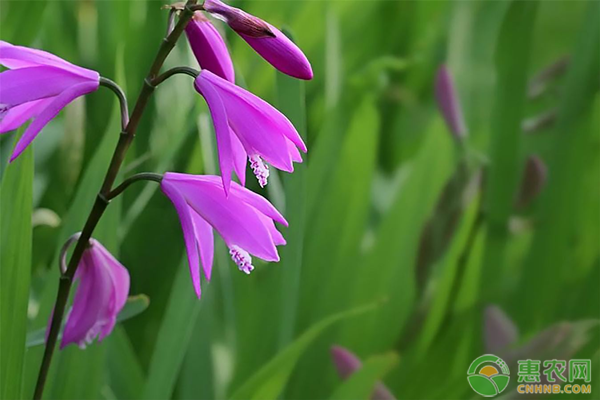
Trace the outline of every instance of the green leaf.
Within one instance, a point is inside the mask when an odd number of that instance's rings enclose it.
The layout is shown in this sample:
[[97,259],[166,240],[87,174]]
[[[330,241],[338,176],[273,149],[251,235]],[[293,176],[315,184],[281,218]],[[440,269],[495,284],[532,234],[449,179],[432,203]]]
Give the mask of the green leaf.
[[373,356],[363,363],[360,369],[353,373],[344,383],[340,385],[329,399],[336,400],[359,399],[369,400],[377,383],[393,368],[397,365],[399,358],[397,354],[393,353],[383,354],[385,355]]
[[463,255],[467,245],[473,245],[468,241],[472,234],[472,230],[476,228],[476,223],[479,210],[479,198],[475,198],[469,206],[462,217],[461,222],[453,236],[452,242],[441,261],[436,267],[439,271],[439,275],[437,279],[434,283],[435,291],[431,300],[431,305],[426,315],[425,320],[417,345],[417,351],[423,354],[429,346],[440,328],[446,314],[449,309],[449,303],[452,289],[454,285],[461,257]]
[[190,281],[187,257],[184,257],[177,270],[167,307],[160,328],[151,360],[143,398],[166,399],[171,397],[184,356],[188,346],[201,303],[196,296]]
[[[149,298],[145,295],[141,294],[134,296],[130,296],[121,311],[117,317],[117,322],[121,322],[134,317],[144,311],[149,305]],[[46,328],[43,328],[27,334],[26,343],[26,347],[32,347],[44,344],[45,342]],[[63,329],[66,322],[66,320],[63,320]],[[59,341],[62,336],[62,331],[59,335]]]
[[422,147],[416,159],[410,164],[408,174],[389,210],[383,216],[375,236],[375,243],[362,263],[362,267],[357,270],[360,275],[356,279],[354,298],[355,305],[378,298],[385,298],[389,300],[378,313],[370,314],[344,324],[344,344],[360,353],[371,353],[388,349],[397,339],[411,311],[416,291],[415,273],[414,273],[420,234],[431,214],[446,182],[454,169],[454,148],[451,136],[438,118],[428,131]]
[[[574,277],[573,269],[565,266],[581,267],[573,264],[573,244],[579,241],[581,235],[578,215],[581,207],[579,202],[582,197],[590,195],[585,184],[586,177],[583,171],[593,168],[594,161],[598,156],[598,130],[594,129],[591,114],[598,113],[598,108],[593,108],[599,82],[600,16],[600,2],[592,1],[588,3],[586,15],[579,32],[566,78],[559,107],[555,129],[556,140],[553,145],[549,159],[549,170],[552,174],[546,191],[540,201],[539,213],[536,217],[544,227],[537,230],[532,243],[531,250],[525,261],[524,274],[518,296],[514,296],[515,306],[522,310],[523,322],[534,319],[538,325],[542,327],[544,317],[549,317],[562,302],[562,296],[557,295],[559,288]],[[596,298],[588,297],[584,303],[597,304]],[[597,188],[598,174],[596,169],[593,187]],[[573,311],[579,312],[580,302]],[[569,295],[570,291],[564,291],[564,296]],[[597,307],[594,315],[598,315]]]
[[[288,344],[292,338],[296,321],[296,311],[298,307],[300,284],[300,274],[302,266],[307,205],[307,159],[301,164],[295,164],[293,174],[286,174],[282,175],[285,193],[285,214],[290,227],[281,230],[288,244],[281,249],[281,288],[282,298],[279,342],[281,347]],[[308,141],[306,130],[305,82],[277,72],[277,88],[278,108],[294,125],[306,144]]]
[[122,326],[117,325],[112,333],[108,342],[107,364],[109,384],[112,391],[118,399],[136,399],[142,397],[145,381],[145,377],[144,372],[125,330]]
[[512,210],[522,168],[523,158],[520,153],[522,136],[521,123],[524,117],[529,61],[531,51],[532,35],[538,3],[534,1],[513,1],[510,5],[499,33],[496,55],[496,70],[497,74],[495,100],[492,117],[490,148],[489,153],[490,160],[489,173],[486,179],[486,191],[485,200],[486,220],[490,227],[486,245],[484,278],[482,282],[487,297],[492,295],[492,287],[498,291],[502,286],[498,284],[504,264],[504,260],[509,216]]
[[34,169],[33,150],[31,146],[7,167],[2,181],[0,197],[0,266],[0,299],[1,303],[0,328],[0,397],[4,399],[20,398],[24,363],[28,305],[31,270],[32,230],[32,193]]
[[335,323],[341,320],[365,313],[374,309],[378,305],[372,304],[366,306],[360,307],[347,311],[335,314],[328,317],[315,324],[289,345],[282,350],[235,391],[231,398],[234,399],[275,399],[280,395],[285,386],[294,367],[301,356],[316,338],[326,329]]

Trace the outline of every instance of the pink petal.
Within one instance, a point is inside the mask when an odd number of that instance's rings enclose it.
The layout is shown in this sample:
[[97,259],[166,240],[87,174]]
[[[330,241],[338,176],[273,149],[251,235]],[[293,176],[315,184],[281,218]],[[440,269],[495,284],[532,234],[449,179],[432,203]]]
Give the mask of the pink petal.
[[211,274],[214,256],[214,236],[212,227],[195,211],[190,206],[190,214],[192,218],[198,248],[200,252],[200,256],[204,273],[207,280],[211,280]]
[[195,87],[205,98],[209,108],[214,124],[218,150],[220,170],[225,193],[228,194],[231,181],[231,176],[233,169],[233,159],[231,139],[228,117],[224,104],[218,92],[206,80],[199,78],[205,73],[212,74],[210,71],[203,70],[195,81]]
[[[226,196],[220,186],[207,182],[186,182],[182,181],[177,183],[177,188],[186,199],[188,204],[205,220],[216,229],[228,245],[237,245],[253,255],[268,261],[278,261],[279,257],[269,231],[263,224],[254,208],[242,201],[236,196]],[[166,173],[163,183],[167,177]]]
[[40,111],[47,107],[53,100],[55,98],[52,97],[44,99],[31,101],[11,108],[0,121],[0,133],[8,132],[16,129],[25,123],[30,119],[36,117]]
[[301,50],[278,29],[260,19],[237,8],[228,5],[218,0],[205,0],[204,5],[205,10],[219,16],[226,21],[231,28],[235,31],[258,53],[267,61],[282,72],[294,77],[302,79],[312,79],[313,75],[312,69],[308,60]]
[[[265,198],[258,194],[232,181],[231,190],[231,195],[235,198],[240,200],[257,210],[257,211],[282,224],[288,227],[288,223],[278,210]],[[171,182],[187,182],[193,185],[196,184],[208,183],[213,185],[216,187],[221,187],[220,177],[207,175],[198,175],[184,174],[169,172],[168,175]]]
[[242,186],[245,186],[246,170],[247,160],[248,156],[242,144],[239,139],[234,132],[230,130],[230,134],[232,147],[233,157],[234,169]]
[[68,71],[56,67],[46,66],[39,66],[5,71],[0,74],[0,103],[12,107],[31,101],[45,98],[55,96],[69,88],[86,82],[88,86],[95,85],[95,89],[99,86],[99,82],[85,79]]
[[35,138],[44,126],[52,119],[68,104],[76,98],[80,96],[91,92],[97,89],[98,84],[93,82],[85,82],[71,87],[67,89],[54,98],[50,104],[42,111],[28,127],[16,145],[16,146],[10,159],[11,162],[22,153],[25,149]]
[[163,192],[171,201],[175,207],[181,223],[184,237],[192,282],[198,298],[200,298],[201,294],[200,275],[198,250],[192,218],[187,204],[185,199],[175,186],[171,184],[167,178],[168,174],[167,173],[161,183],[161,188]]
[[188,24],[185,31],[192,50],[202,69],[206,69],[231,82],[235,82],[235,76],[233,64],[226,45],[223,39],[218,31],[200,12],[196,12],[192,20]]
[[272,25],[268,24],[271,31],[276,37],[252,37],[240,32],[237,33],[260,55],[275,68],[288,75],[299,79],[310,80],[313,78],[313,72],[309,61],[302,51],[284,34]]
[[10,69],[17,69],[36,66],[52,66],[67,70],[72,73],[91,80],[99,80],[99,74],[95,71],[83,68],[72,64],[50,53],[40,50],[20,46],[16,46],[4,41],[0,41],[0,64]]

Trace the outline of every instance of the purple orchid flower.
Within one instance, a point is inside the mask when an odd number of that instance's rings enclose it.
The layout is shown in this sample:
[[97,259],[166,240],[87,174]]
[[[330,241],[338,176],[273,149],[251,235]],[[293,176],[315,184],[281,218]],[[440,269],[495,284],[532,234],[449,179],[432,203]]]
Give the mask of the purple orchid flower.
[[460,101],[455,89],[453,79],[450,73],[445,65],[442,65],[438,70],[436,78],[435,89],[435,94],[439,108],[448,126],[455,137],[460,140],[466,136],[467,130],[462,111]]
[[200,12],[195,12],[193,18],[187,25],[185,31],[192,50],[201,68],[208,70],[221,77],[233,83],[235,82],[235,76],[233,64],[226,45],[220,34],[211,22]]
[[309,80],[313,78],[312,68],[308,60],[302,51],[286,36],[279,30],[266,22],[237,8],[228,5],[218,0],[205,0],[203,9],[223,20],[256,51],[260,55],[268,62],[280,71],[295,78]]
[[0,64],[11,69],[0,74],[0,134],[16,129],[30,119],[34,119],[18,142],[10,159],[12,161],[21,154],[48,122],[56,116],[65,106],[78,97],[97,90],[99,86],[100,77],[97,72],[74,65],[51,54],[40,50],[13,45],[0,40]]
[[[348,379],[351,375],[362,367],[362,364],[359,358],[353,353],[344,347],[338,346],[333,346],[331,349],[331,356],[334,364],[339,376],[344,380]],[[395,397],[383,383],[377,382],[371,396],[371,400],[395,400]]]
[[252,169],[262,187],[266,186],[269,173],[268,167],[263,160],[282,171],[293,172],[293,162],[303,162],[297,147],[305,153],[307,149],[302,139],[290,121],[270,104],[256,96],[207,70],[202,70],[195,82],[195,88],[207,101],[214,123],[218,149],[220,167],[224,191],[228,193],[233,169],[241,182],[245,186],[245,174],[246,158],[248,158]]
[[97,337],[100,343],[114,328],[117,316],[126,303],[130,285],[130,278],[127,269],[123,266],[96,240],[90,238],[90,247],[84,251],[75,276],[79,283],[71,310],[69,311],[61,343],[61,349],[73,342],[83,349]]
[[280,261],[276,246],[286,244],[285,240],[275,226],[274,220],[286,226],[288,222],[266,199],[234,182],[231,186],[229,196],[224,195],[222,180],[217,176],[204,176],[173,173],[166,173],[161,183],[161,189],[171,201],[176,209],[181,222],[192,280],[197,296],[201,296],[200,275],[200,260],[206,280],[210,280],[214,250],[213,228],[219,233],[229,248],[233,260],[244,273],[249,274],[253,269],[251,254],[267,261]]

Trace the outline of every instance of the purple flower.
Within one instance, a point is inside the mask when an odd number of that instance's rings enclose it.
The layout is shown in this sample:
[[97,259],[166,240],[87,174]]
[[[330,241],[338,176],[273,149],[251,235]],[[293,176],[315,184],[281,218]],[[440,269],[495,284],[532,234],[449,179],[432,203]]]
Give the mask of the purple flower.
[[237,33],[260,55],[273,66],[285,74],[301,79],[310,80],[313,76],[312,68],[307,58],[297,46],[279,30],[266,22],[237,8],[228,5],[218,0],[205,0],[204,5],[205,10],[223,20]]
[[233,83],[235,82],[235,75],[232,61],[224,41],[220,34],[211,22],[203,16],[201,12],[196,12],[191,20],[187,25],[185,31],[192,50],[202,69],[206,69],[221,77]]
[[253,269],[251,254],[266,261],[280,261],[276,246],[286,244],[285,240],[275,226],[274,220],[287,226],[287,221],[266,199],[234,182],[231,186],[229,196],[225,195],[221,179],[217,176],[203,176],[173,173],[166,173],[161,183],[161,189],[171,201],[176,209],[181,222],[192,280],[197,296],[201,295],[200,276],[200,261],[206,279],[210,281],[214,249],[213,228],[220,234],[230,250],[230,254],[242,272],[249,274]]
[[[354,354],[348,350],[340,346],[333,346],[331,349],[331,353],[332,359],[338,373],[343,380],[348,379],[351,375],[362,367],[362,364],[359,358]],[[388,388],[379,381],[375,386],[371,398],[373,400],[395,400],[395,398]]]
[[445,65],[442,65],[438,70],[436,78],[435,89],[435,93],[438,105],[443,116],[448,126],[455,137],[461,139],[466,136],[467,130],[461,108],[460,101],[454,87],[453,79]]
[[69,312],[61,343],[61,349],[72,343],[76,343],[80,348],[84,348],[97,337],[100,342],[112,331],[116,322],[116,317],[126,303],[129,291],[130,279],[128,271],[96,240],[90,238],[90,247],[84,251],[75,276],[79,283],[74,299],[72,308]]
[[11,161],[18,157],[33,140],[45,125],[61,111],[65,106],[76,98],[96,90],[99,86],[99,76],[97,72],[76,66],[49,53],[39,50],[14,45],[0,40],[0,64],[11,69],[0,74],[0,134],[16,129],[30,119],[34,119],[18,142],[10,159]]
[[228,192],[231,180],[231,174],[234,169],[243,186],[245,182],[245,174],[246,158],[248,158],[252,169],[262,187],[266,185],[269,171],[264,161],[281,170],[289,172],[293,171],[293,162],[303,162],[297,147],[306,152],[306,147],[302,139],[290,121],[281,113],[268,103],[247,91],[219,77],[207,70],[202,70],[195,82],[196,89],[206,99],[213,119],[217,141],[220,167],[224,191]]

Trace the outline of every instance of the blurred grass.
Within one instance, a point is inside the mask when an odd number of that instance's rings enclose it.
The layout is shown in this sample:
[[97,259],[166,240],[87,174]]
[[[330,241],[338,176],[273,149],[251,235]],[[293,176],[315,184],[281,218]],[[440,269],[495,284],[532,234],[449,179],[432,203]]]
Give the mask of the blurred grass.
[[[599,3],[595,1],[467,1],[243,1],[234,4],[288,30],[312,62],[316,79],[302,83],[278,74],[227,27],[218,24],[228,41],[240,83],[284,111],[306,139],[310,151],[294,174],[276,174],[282,184],[262,191],[249,173],[247,187],[283,204],[290,225],[279,265],[258,262],[251,277],[236,272],[220,239],[216,243],[214,279],[203,283],[203,299],[195,301],[183,253],[183,239],[175,211],[153,183],[136,186],[112,206],[95,235],[129,268],[132,279],[131,294],[146,293],[152,301],[146,312],[121,324],[110,338],[83,351],[72,346],[54,360],[46,398],[224,398],[240,395],[240,389],[293,399],[343,397],[363,382],[382,378],[398,398],[472,398],[464,373],[473,359],[484,353],[483,308],[493,302],[516,320],[525,341],[556,322],[600,318],[600,207]],[[22,385],[18,360],[6,358],[5,348],[23,349],[19,337],[6,341],[6,309],[18,310],[22,319],[28,297],[27,331],[46,326],[57,283],[56,252],[63,240],[83,226],[119,132],[112,96],[101,89],[68,109],[35,140],[33,192],[27,193],[27,180],[12,176],[20,164],[5,164],[16,134],[0,136],[2,192],[2,397],[31,397],[42,348],[26,349]],[[163,34],[166,14],[158,1],[23,2],[0,0],[0,38],[13,43],[42,48],[120,82],[133,102]],[[127,160],[124,176],[141,171],[216,172],[214,140],[206,108],[186,77],[178,77],[157,89]],[[442,62],[452,71],[470,130],[464,147],[455,142],[437,111],[433,96],[433,75]],[[523,210],[512,208],[525,159],[535,153],[548,165],[548,182],[539,197]],[[280,371],[274,362],[322,318],[375,301],[383,304],[376,309],[338,324],[317,335]],[[343,384],[334,372],[328,351],[332,344],[342,344],[366,360],[364,373]],[[19,233],[33,235],[32,262],[24,256],[18,282],[11,274],[18,264],[8,261],[15,238],[5,229],[7,208],[19,215]],[[529,82],[543,69],[567,55],[567,72],[546,82],[545,91],[535,98],[528,96]],[[579,358],[597,358],[600,338],[596,329],[570,344]],[[521,121],[548,111],[556,112],[556,122],[524,136]],[[29,213],[39,208],[54,210],[61,225],[28,227]],[[168,66],[197,64],[183,42],[168,59]],[[33,203],[21,212],[10,201],[31,197]],[[286,376],[274,385],[269,367]],[[4,377],[13,374],[9,389]]]

